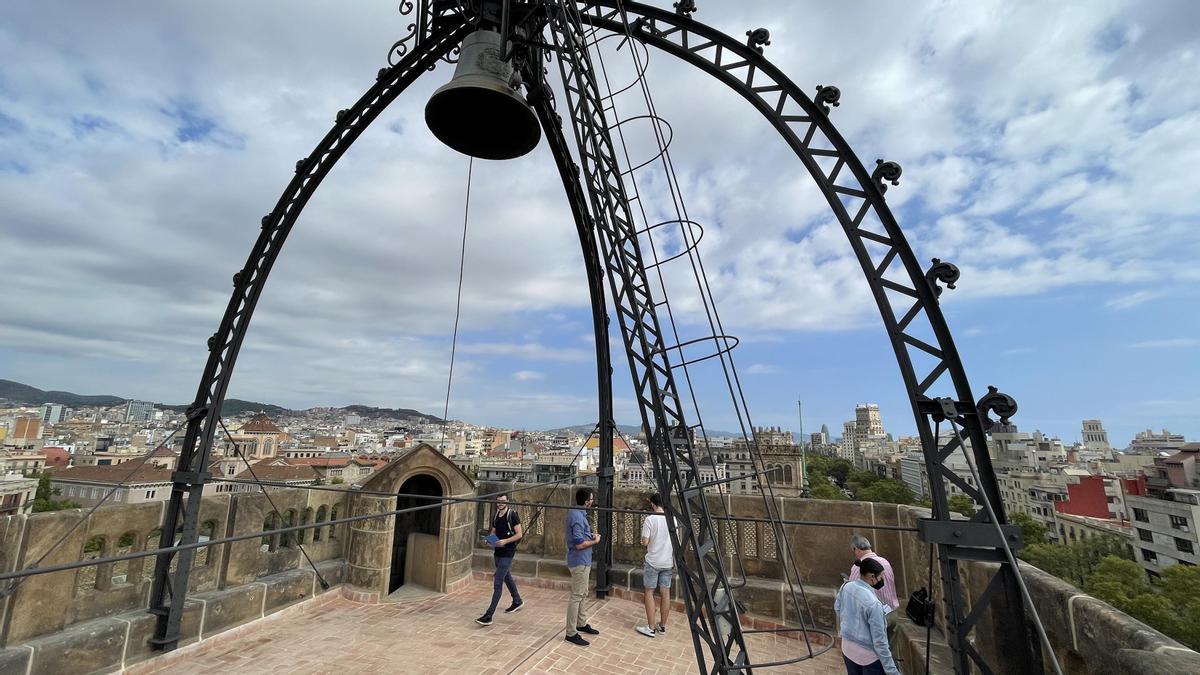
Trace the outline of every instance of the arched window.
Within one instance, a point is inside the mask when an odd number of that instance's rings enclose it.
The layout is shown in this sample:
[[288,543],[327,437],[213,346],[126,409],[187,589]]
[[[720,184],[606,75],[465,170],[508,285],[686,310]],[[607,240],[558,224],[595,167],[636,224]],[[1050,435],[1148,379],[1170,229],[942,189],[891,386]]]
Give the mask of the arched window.
[[[161,528],[156,528],[148,533],[144,540],[143,550],[153,550],[159,548],[161,536]],[[157,556],[147,556],[142,559],[142,579],[151,579],[156,565]]]
[[[120,564],[120,574],[115,574],[112,580],[113,585],[132,584],[140,582],[140,570],[141,560],[136,559]],[[115,554],[120,555],[133,552],[138,542],[138,534],[131,531],[122,534],[118,540]]]
[[[316,512],[316,523],[323,523],[327,518],[327,508],[325,505],[321,505]],[[322,535],[323,527],[319,527],[313,529],[313,541],[318,542],[322,540]]]
[[793,469],[792,465],[784,465],[784,482],[788,484],[792,483],[794,478]]
[[[296,511],[289,508],[284,514],[283,527],[286,528],[294,526],[296,518]],[[291,548],[295,547],[297,541],[295,532],[285,532],[283,538],[283,548]]]
[[[302,513],[301,524],[306,525],[312,523],[313,513],[313,509],[310,507],[306,507]],[[309,530],[300,530],[297,534],[297,539],[301,545],[305,543],[309,540],[308,534]]]
[[[329,525],[329,536],[330,540],[337,540],[337,525]],[[330,521],[338,520],[339,509],[338,505],[333,505],[331,509]]]
[[[212,555],[210,547],[203,547],[195,550],[193,561],[193,568],[198,567],[202,567],[208,565]],[[199,532],[198,541],[203,542],[212,539],[214,535],[217,521],[209,520],[202,523]]]
[[[170,562],[169,571],[172,573],[176,572],[178,565],[179,557],[178,552],[172,555]],[[172,541],[172,545],[176,545],[181,541],[182,528],[182,524],[179,524],[176,528],[174,537]]]
[[[99,577],[97,564],[78,569],[76,581],[76,594],[93,590],[99,587]],[[80,560],[95,560],[105,556],[106,542],[105,537],[97,535],[90,538],[84,544]]]
[[278,535],[274,534],[274,530],[278,529],[277,519],[276,514],[272,513],[267,515],[264,521],[262,531],[264,533],[260,541],[260,551],[265,552],[276,551],[278,543]]

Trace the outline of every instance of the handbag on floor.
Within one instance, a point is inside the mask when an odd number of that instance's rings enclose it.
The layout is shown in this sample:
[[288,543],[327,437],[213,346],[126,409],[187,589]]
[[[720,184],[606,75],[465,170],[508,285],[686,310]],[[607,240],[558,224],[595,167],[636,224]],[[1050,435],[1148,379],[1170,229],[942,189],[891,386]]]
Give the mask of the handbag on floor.
[[933,621],[934,611],[934,603],[928,592],[925,588],[920,588],[911,594],[905,608],[905,614],[915,623],[920,626],[925,626]]

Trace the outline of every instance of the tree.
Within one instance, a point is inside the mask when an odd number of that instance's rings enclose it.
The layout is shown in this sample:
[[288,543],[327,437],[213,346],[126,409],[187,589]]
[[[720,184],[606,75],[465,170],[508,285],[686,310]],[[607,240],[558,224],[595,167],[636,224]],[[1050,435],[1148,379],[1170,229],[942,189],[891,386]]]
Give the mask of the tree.
[[810,480],[812,498],[816,499],[837,500],[845,500],[846,497],[841,490],[831,483],[822,475],[819,480]]
[[[1091,568],[1083,586],[1084,590],[1107,602],[1122,609],[1128,606],[1128,601],[1132,598],[1151,591],[1150,585],[1144,572],[1137,563],[1114,556],[1109,555],[1102,558],[1095,566]],[[1077,548],[1078,544],[1064,548]]]
[[1169,601],[1175,621],[1175,632],[1162,629],[1167,634],[1194,649],[1200,649],[1200,567],[1182,564],[1177,564],[1166,569],[1162,574],[1162,595]]
[[1168,635],[1179,635],[1182,626],[1170,599],[1154,589],[1148,581],[1140,565],[1132,561],[1113,555],[1107,555],[1102,558],[1092,571],[1085,585],[1087,592]]
[[853,470],[853,465],[847,460],[838,459],[833,461],[827,472],[837,483],[841,487],[846,487],[846,483],[849,476]]
[[860,500],[883,503],[900,504],[913,504],[914,496],[910,488],[902,482],[892,479],[881,479],[855,493]]
[[38,475],[38,484],[35,493],[35,500],[49,500],[55,495],[59,494],[58,490],[52,488],[50,481],[51,477],[49,473],[43,472]]
[[948,502],[948,506],[951,511],[959,513],[969,518],[975,515],[976,509],[974,503],[970,498],[963,494],[954,494],[949,497]]
[[61,491],[52,487],[50,481],[50,473],[42,472],[38,477],[38,485],[35,491],[35,497],[31,505],[31,511],[35,513],[55,511],[82,507],[79,503],[69,500],[58,500],[53,498],[61,494]]
[[1158,593],[1149,591],[1130,598],[1126,605],[1118,608],[1150,626],[1191,646],[1197,645],[1194,641],[1190,642],[1186,634],[1189,627],[1184,626],[1181,621],[1181,617],[1177,616],[1169,600]]
[[1034,544],[1022,550],[1021,555],[1026,561],[1044,571],[1077,586],[1082,587],[1084,582],[1084,577],[1077,563],[1078,559],[1070,547],[1056,544]]
[[1162,572],[1163,594],[1177,607],[1181,608],[1193,603],[1200,603],[1200,567],[1183,564],[1178,564],[1170,567]]
[[1048,530],[1044,524],[1035,520],[1027,514],[1022,512],[1016,512],[1010,516],[1011,523],[1019,526],[1022,532],[1023,541],[1026,546],[1045,543]]

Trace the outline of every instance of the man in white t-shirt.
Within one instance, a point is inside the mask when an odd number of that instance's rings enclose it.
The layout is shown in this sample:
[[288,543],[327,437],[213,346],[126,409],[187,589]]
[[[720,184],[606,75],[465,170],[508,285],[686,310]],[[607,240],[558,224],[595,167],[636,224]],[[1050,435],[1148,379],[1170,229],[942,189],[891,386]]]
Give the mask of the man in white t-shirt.
[[[671,606],[670,593],[674,564],[673,549],[667,522],[660,495],[656,493],[648,496],[649,507],[654,514],[647,517],[641,531],[641,544],[647,548],[645,557],[643,576],[644,598],[647,621],[646,625],[634,627],[637,632],[648,637],[666,633],[666,626]],[[655,603],[654,594],[656,587],[660,592],[660,600],[658,612],[660,619],[655,626]]]

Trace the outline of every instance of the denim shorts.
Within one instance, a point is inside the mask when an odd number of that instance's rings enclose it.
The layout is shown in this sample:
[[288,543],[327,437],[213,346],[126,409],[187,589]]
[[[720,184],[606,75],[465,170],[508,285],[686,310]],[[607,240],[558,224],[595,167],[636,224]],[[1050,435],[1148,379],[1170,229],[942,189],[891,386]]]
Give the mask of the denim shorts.
[[643,571],[643,589],[667,588],[671,587],[673,572],[673,568],[669,568],[661,569],[645,564]]

